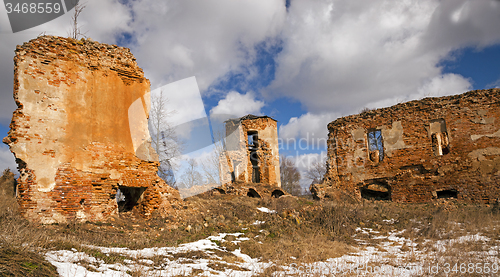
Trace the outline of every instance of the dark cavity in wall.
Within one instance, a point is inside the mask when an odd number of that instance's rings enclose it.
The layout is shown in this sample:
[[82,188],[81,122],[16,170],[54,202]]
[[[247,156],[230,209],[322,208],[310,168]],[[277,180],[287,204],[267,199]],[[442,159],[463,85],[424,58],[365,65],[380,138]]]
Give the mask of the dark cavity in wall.
[[457,199],[458,197],[458,192],[456,190],[452,189],[450,190],[446,190],[436,191],[437,197],[439,199],[448,199],[452,198]]
[[257,152],[259,146],[258,143],[258,132],[256,131],[248,131],[247,133],[248,147],[250,158],[250,159],[252,166],[252,182],[257,183],[261,182],[260,181],[260,175],[259,160],[259,156]]
[[252,182],[255,183],[260,183],[260,170],[258,160],[258,156],[256,152],[251,152],[252,173]]
[[280,190],[276,189],[278,190],[274,190],[272,193],[272,197],[277,198],[278,198],[284,195],[284,192]]
[[254,189],[252,188],[250,188],[247,193],[248,198],[249,197],[256,198],[261,198],[260,194]]
[[225,190],[224,190],[220,188],[215,188],[215,191],[219,192],[221,194],[226,194]]
[[400,170],[411,170],[413,174],[414,173],[421,174],[426,174],[431,172],[427,170],[426,170],[422,164],[415,164],[417,165],[412,165],[404,166],[400,167]]
[[120,186],[117,192],[116,198],[118,204],[119,212],[127,212],[132,210],[138,204],[139,204],[142,198],[142,195],[146,188],[140,187],[128,187]]
[[360,188],[361,197],[364,199],[371,200],[391,200],[391,189],[389,185],[386,181],[380,180],[369,180],[369,183],[364,186]]

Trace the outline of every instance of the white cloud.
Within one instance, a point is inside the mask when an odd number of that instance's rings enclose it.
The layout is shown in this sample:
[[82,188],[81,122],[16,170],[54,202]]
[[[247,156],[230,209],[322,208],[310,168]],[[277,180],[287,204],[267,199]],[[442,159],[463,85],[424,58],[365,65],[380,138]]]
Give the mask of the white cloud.
[[[190,77],[170,83],[151,91],[151,102],[153,106],[158,103],[160,97],[162,97],[163,104],[165,105],[165,112],[167,115],[164,124],[174,128],[178,136],[186,139],[190,139],[190,133],[195,126],[193,125],[198,119],[198,123],[207,116],[202,98],[195,77]],[[155,114],[149,115],[153,118]],[[207,137],[211,136],[208,132]]]
[[17,173],[17,165],[15,162],[15,158],[7,146],[1,145],[0,146],[0,172],[3,172],[4,169],[9,168],[14,172]]
[[254,93],[248,92],[245,94],[241,94],[235,91],[232,91],[227,94],[225,98],[219,101],[217,106],[212,109],[210,113],[214,114],[233,115],[239,117],[249,114],[261,115],[261,108],[266,104],[262,101],[256,100]]
[[305,188],[308,189],[312,181],[305,176],[307,176],[306,172],[312,169],[314,163],[325,163],[327,159],[327,151],[323,151],[319,153],[302,154],[290,157],[295,163],[295,165],[299,171],[301,175],[300,184],[303,189]]
[[443,76],[438,63],[454,50],[467,46],[476,46],[483,47],[500,41],[500,29],[494,26],[500,26],[500,5],[498,1],[482,0],[466,0],[387,1],[381,0],[359,1],[341,0],[335,1],[318,0],[314,1],[293,1],[282,35],[283,41],[283,50],[277,58],[276,78],[264,93],[277,94],[297,99],[306,106],[309,112],[318,113],[336,111],[343,114],[350,114],[358,111],[369,103],[374,103],[388,99],[406,99],[413,94],[429,91],[441,94],[436,90],[439,85],[460,90],[444,92],[454,94],[469,86],[458,76]]
[[[326,125],[339,116],[357,112],[363,107],[375,108],[427,96],[439,96],[463,92],[471,87],[470,81],[457,74],[443,74],[438,62],[451,56],[452,51],[467,46],[485,47],[500,41],[500,2],[487,0],[446,0],[396,1],[374,0],[357,1],[345,0],[325,0],[293,1],[287,14],[283,0],[175,0],[167,1],[147,0],[129,1],[125,4],[113,0],[109,1],[88,1],[79,23],[89,37],[101,42],[115,43],[118,36],[128,33],[132,35],[132,52],[152,83],[153,88],[188,77],[195,76],[202,92],[216,82],[227,78],[229,72],[242,72],[244,80],[260,77],[254,68],[248,68],[256,59],[255,46],[260,43],[283,40],[283,50],[276,59],[277,65],[274,82],[261,93],[271,97],[285,96],[297,99],[308,109],[307,113],[280,126],[280,138],[305,138],[309,144],[314,138],[325,139],[327,134]],[[0,83],[5,84],[0,90],[0,123],[7,125],[16,106],[12,98],[13,58],[15,46],[35,37],[45,31],[49,34],[66,36],[70,28],[70,14],[19,34],[11,34],[5,9],[0,4]],[[231,90],[210,113],[222,113],[240,116],[250,113],[260,114],[264,103],[253,93],[240,94]]]
[[403,102],[421,99],[427,97],[436,97],[459,94],[469,91],[472,87],[470,81],[462,76],[457,74],[448,74],[439,75],[427,81],[418,88],[417,92],[406,96],[400,96],[389,98],[366,104],[369,109],[391,106]]
[[421,86],[418,90],[418,95],[424,96],[437,97],[448,95],[451,95],[463,93],[471,89],[472,87],[471,82],[460,75],[456,74],[444,74],[433,78]]
[[282,143],[282,148],[289,150],[313,150],[324,149],[326,146],[326,141],[328,132],[327,128],[327,124],[339,117],[339,114],[335,113],[324,113],[320,114],[306,113],[297,118],[298,117],[292,117],[287,124],[284,124],[279,127],[279,137]]
[[[287,124],[284,124],[279,127],[279,136],[282,142],[282,147],[288,150],[310,150],[314,146],[314,150],[318,150],[318,145],[326,149],[326,142],[328,133],[327,124],[346,114],[324,112],[319,114],[311,113],[304,114],[299,117],[292,117]],[[402,102],[419,99],[426,97],[436,97],[463,93],[471,89],[470,81],[457,74],[444,74],[435,77],[422,84],[415,93],[405,96],[396,96],[365,104],[365,107],[372,109],[391,106]],[[361,110],[353,110],[352,113],[357,113]]]
[[495,88],[500,88],[500,78],[495,81],[486,85],[486,87]]
[[286,16],[286,9],[283,0],[246,0],[242,1],[224,0],[179,0],[169,1],[144,0],[131,2],[131,6],[134,12],[134,20],[129,24],[137,38],[137,43],[132,48],[134,54],[152,82],[153,87],[191,76],[195,76],[203,93],[214,81],[224,78],[225,74],[233,70],[238,71],[243,66],[250,64],[255,58],[255,45],[267,39],[271,39],[277,36],[281,30]]
[[[20,45],[43,34],[67,37],[70,31],[71,13],[72,11],[58,18],[41,25],[32,28],[15,34],[11,33],[11,28],[4,5],[0,5],[0,82],[2,86],[0,89],[0,124],[7,125],[11,121],[12,113],[16,108],[13,98],[13,70],[14,66],[13,59],[16,45]],[[131,30],[128,23],[131,19],[131,14],[129,10],[117,0],[111,0],[109,1],[86,1],[86,7],[81,14],[78,21],[82,31],[88,37],[100,42],[115,44],[117,35],[123,32]]]
[[327,156],[327,151],[323,151],[319,153],[312,153],[299,155],[294,157],[295,163],[295,164],[301,173],[310,170],[314,162],[318,163],[322,162],[326,162]]

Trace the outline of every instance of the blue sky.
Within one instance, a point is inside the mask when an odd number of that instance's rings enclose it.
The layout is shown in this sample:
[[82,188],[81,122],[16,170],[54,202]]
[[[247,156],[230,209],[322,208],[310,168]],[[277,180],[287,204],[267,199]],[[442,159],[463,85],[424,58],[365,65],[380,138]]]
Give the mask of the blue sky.
[[[152,84],[152,90],[173,82],[194,76],[197,81],[207,113],[223,113],[241,116],[248,113],[269,115],[278,120],[280,139],[307,140],[310,144],[306,149],[283,149],[282,153],[296,157],[302,172],[325,148],[312,147],[312,143],[324,141],[327,134],[326,125],[338,117],[356,113],[365,107],[376,108],[388,106],[404,101],[462,93],[469,90],[500,87],[500,0],[439,0],[399,1],[373,0],[358,1],[346,0],[241,0],[178,0],[106,1],[88,0],[80,22],[87,36],[97,41],[129,47]],[[12,35],[5,8],[0,7],[0,136],[5,137],[15,104],[12,98],[13,58],[15,46],[35,37],[43,32],[53,35],[67,36],[71,17],[67,14],[43,25]],[[5,146],[0,146],[0,167],[13,166],[13,157]]]
[[452,54],[453,59],[443,60],[441,63],[444,73],[452,73],[459,74],[471,80],[472,89],[487,89],[500,86],[500,66],[497,61],[500,61],[500,45],[497,44],[492,46],[484,48],[466,47],[459,50]]

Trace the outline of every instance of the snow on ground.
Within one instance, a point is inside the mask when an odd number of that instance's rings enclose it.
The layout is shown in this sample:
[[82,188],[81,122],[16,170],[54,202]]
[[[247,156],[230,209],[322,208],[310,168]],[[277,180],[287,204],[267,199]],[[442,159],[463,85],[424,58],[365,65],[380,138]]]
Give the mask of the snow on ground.
[[276,213],[276,212],[275,210],[271,210],[266,207],[260,207],[256,209],[258,210],[265,213]]
[[[222,247],[218,246],[218,242],[224,242],[227,236],[237,237],[232,242],[236,244],[249,238],[240,236],[244,233],[222,233],[215,236],[210,236],[205,239],[180,245],[176,247],[159,247],[134,250],[126,248],[115,248],[86,245],[87,249],[96,250],[108,257],[112,254],[125,257],[118,262],[107,264],[101,259],[91,256],[84,252],[80,252],[75,249],[51,251],[46,253],[46,259],[57,267],[58,273],[62,276],[67,277],[122,276],[129,276],[133,272],[140,272],[148,276],[167,276],[188,275],[198,272],[204,276],[251,276],[269,266],[271,264],[261,262],[244,254],[238,249],[230,252]],[[234,256],[229,263],[224,260],[224,256]],[[199,255],[199,251],[203,252],[200,258],[193,257]],[[188,254],[179,257],[174,254]]]
[[[377,235],[381,233],[368,228],[357,228],[355,236],[359,234],[370,234],[374,240],[380,240],[376,245],[362,239],[354,239],[364,246],[359,248],[359,252],[329,259],[324,262],[318,262],[307,264],[290,264],[279,276],[386,276],[433,276],[437,274],[460,273],[471,273],[467,260],[457,261],[456,265],[440,258],[439,254],[445,251],[445,245],[451,246],[455,243],[491,241],[491,239],[480,234],[463,236],[456,239],[440,240],[435,241],[423,240],[425,244],[429,244],[436,250],[418,250],[416,242],[400,236],[406,230],[389,232],[388,235]],[[488,270],[491,275],[486,274],[485,276],[497,276],[500,272],[500,247],[498,243],[487,251],[463,253],[464,257],[468,254],[477,255],[482,263],[474,263],[473,273]],[[403,246],[409,248],[404,251]]]
[[[231,252],[220,246],[221,242],[229,241],[228,236],[232,237],[231,242],[237,244],[242,241],[249,239],[243,233],[221,234],[210,236],[205,239],[172,247],[148,248],[136,250],[125,248],[116,248],[100,247],[87,245],[88,252],[99,251],[99,258],[74,249],[68,250],[49,251],[46,255],[47,260],[56,266],[60,275],[66,277],[93,276],[129,276],[138,271],[144,276],[175,276],[179,275],[218,276],[253,276],[273,265],[250,257],[237,249]],[[423,244],[430,246],[426,248],[419,247],[415,241],[402,237],[404,231],[392,231],[384,234],[369,228],[358,228],[352,237],[359,243],[358,251],[336,258],[331,258],[323,262],[318,262],[307,264],[291,264],[282,267],[282,272],[275,272],[275,276],[397,276],[416,276],[442,274],[453,269],[450,267],[446,268],[444,263],[440,258],[448,247],[452,247],[455,243],[492,242],[490,238],[479,234],[463,236],[455,239],[441,240],[423,240]],[[476,255],[484,263],[489,263],[488,268],[493,277],[500,271],[500,248],[496,242],[486,251],[469,252],[464,254]],[[486,269],[483,263],[480,269]],[[114,261],[107,263],[103,260]],[[113,260],[109,257],[118,257]]]

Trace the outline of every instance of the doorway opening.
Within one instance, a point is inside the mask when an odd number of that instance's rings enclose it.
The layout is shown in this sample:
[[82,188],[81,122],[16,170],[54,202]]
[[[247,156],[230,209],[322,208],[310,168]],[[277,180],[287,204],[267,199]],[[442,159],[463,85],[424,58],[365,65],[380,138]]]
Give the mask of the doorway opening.
[[119,186],[118,191],[117,189],[116,199],[118,206],[119,213],[120,212],[126,212],[131,211],[141,202],[143,193],[146,189],[147,188],[141,187],[129,187]]

